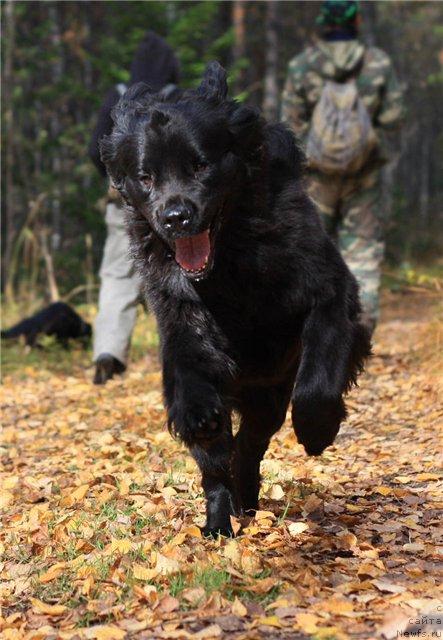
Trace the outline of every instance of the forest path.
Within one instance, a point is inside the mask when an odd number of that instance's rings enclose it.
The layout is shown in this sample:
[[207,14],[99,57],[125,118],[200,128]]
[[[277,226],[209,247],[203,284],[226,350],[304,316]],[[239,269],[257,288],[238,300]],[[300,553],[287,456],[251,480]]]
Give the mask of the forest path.
[[122,639],[127,638],[320,638],[374,637],[395,638],[425,613],[428,619],[443,618],[443,600],[437,577],[439,508],[441,504],[442,422],[436,352],[441,346],[441,322],[430,320],[432,305],[422,293],[386,297],[383,321],[376,332],[375,353],[358,387],[348,399],[349,417],[336,442],[319,458],[307,459],[287,423],[274,439],[263,465],[262,509],[235,540],[204,541],[196,525],[203,523],[204,504],[196,468],[188,453],[166,432],[156,363],[136,362],[125,379],[113,381],[103,388],[92,387],[90,371],[67,376],[46,370],[43,351],[41,366],[6,376],[3,387],[2,485],[3,527],[0,537],[4,640],[56,638]]

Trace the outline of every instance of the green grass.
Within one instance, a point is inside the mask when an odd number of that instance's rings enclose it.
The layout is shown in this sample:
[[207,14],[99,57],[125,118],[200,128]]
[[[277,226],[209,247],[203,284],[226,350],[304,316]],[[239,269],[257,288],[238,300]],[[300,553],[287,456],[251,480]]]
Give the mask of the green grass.
[[57,601],[57,603],[64,603],[75,593],[76,587],[68,570],[67,571],[47,584],[42,584],[36,580],[33,585],[33,590],[36,598],[49,603]]
[[404,290],[411,286],[438,291],[443,282],[443,261],[435,262],[429,265],[417,265],[412,263],[406,262],[396,267],[391,267],[387,266],[382,276],[382,286],[394,292]]
[[182,592],[188,585],[186,576],[182,573],[178,573],[171,578],[169,585],[169,591],[170,595],[176,598],[180,596]]

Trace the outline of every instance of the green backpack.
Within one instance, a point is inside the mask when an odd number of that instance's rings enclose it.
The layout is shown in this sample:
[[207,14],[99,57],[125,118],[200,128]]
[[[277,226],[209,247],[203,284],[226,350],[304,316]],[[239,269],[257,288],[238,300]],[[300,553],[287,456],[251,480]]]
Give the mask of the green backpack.
[[364,165],[371,151],[377,144],[377,137],[372,124],[370,116],[360,96],[354,79],[344,83],[338,83],[330,80],[326,81],[319,100],[314,109],[307,141],[307,156],[310,167],[325,173],[336,174],[353,174],[358,172]]

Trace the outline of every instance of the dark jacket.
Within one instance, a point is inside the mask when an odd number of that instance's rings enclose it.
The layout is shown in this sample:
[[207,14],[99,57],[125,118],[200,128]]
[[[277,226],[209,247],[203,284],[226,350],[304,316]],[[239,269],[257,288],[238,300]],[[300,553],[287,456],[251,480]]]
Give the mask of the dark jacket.
[[[129,86],[142,81],[148,84],[154,91],[158,91],[168,84],[177,84],[179,80],[179,63],[171,47],[160,36],[149,30],[137,50],[130,68],[131,76]],[[110,134],[113,126],[111,111],[121,95],[115,86],[108,91],[100,108],[97,124],[94,129],[89,147],[89,156],[101,174],[106,177],[106,170],[100,158],[98,143],[103,136]]]

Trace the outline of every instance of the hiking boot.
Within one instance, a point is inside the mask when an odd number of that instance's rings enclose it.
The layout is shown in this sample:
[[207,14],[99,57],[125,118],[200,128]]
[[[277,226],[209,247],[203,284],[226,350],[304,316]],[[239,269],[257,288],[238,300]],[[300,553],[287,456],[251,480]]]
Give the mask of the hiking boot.
[[96,368],[93,382],[97,385],[104,384],[116,374],[122,374],[126,370],[126,366],[109,353],[103,353],[96,359]]

